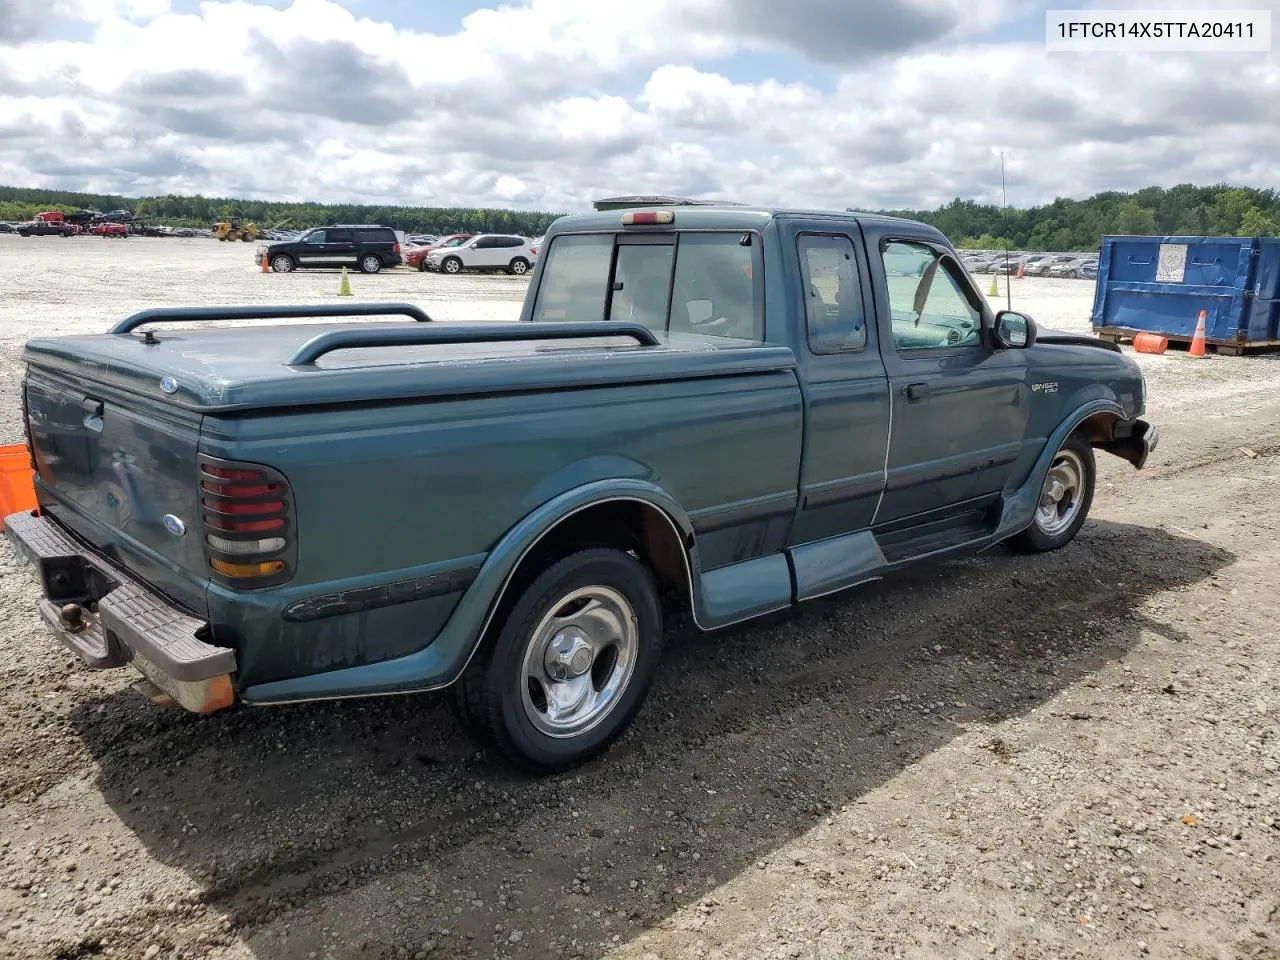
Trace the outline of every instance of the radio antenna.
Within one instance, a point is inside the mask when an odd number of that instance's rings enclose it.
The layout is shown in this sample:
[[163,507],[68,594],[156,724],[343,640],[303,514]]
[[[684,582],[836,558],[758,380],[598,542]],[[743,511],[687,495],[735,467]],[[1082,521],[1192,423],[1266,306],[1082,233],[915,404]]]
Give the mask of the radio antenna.
[[1003,207],[1003,219],[1005,239],[1005,260],[1007,309],[1011,311],[1011,275],[1009,271],[1009,255],[1008,236],[1009,232],[1008,215],[1007,190],[1005,176],[1004,151],[1000,151],[1001,163]]

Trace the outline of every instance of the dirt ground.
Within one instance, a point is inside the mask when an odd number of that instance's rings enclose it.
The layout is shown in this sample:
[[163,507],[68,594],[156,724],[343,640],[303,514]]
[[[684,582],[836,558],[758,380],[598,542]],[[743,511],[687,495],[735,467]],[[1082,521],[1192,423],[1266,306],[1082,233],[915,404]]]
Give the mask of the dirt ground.
[[[1280,958],[1280,378],[1280,358],[1143,358],[1162,445],[1143,472],[1103,453],[1092,519],[1066,550],[1029,559],[1002,550],[927,567],[746,626],[708,635],[674,624],[656,691],[629,733],[608,755],[570,774],[538,780],[518,776],[464,739],[441,698],[422,696],[239,711],[203,719],[154,707],[129,690],[126,671],[89,672],[56,646],[38,624],[30,575],[0,549],[0,874],[0,957],[279,958],[864,958]],[[20,344],[33,334],[101,330],[133,310],[158,305],[335,299],[337,276],[256,274],[247,248],[206,241],[0,238],[0,424],[16,439]],[[444,319],[514,319],[525,281],[508,278],[449,278],[401,271],[352,279],[358,298],[410,300]],[[1087,330],[1092,284],[1031,278],[1013,282],[1013,302],[1051,328]]]

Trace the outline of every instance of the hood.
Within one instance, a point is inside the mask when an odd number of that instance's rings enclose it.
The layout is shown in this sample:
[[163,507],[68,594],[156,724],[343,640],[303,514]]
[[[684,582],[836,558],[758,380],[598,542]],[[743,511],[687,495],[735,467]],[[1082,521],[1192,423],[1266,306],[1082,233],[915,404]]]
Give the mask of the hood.
[[1036,335],[1036,344],[1044,343],[1057,345],[1084,346],[1095,347],[1121,353],[1122,351],[1119,345],[1088,334],[1081,334],[1062,331],[1039,329]]

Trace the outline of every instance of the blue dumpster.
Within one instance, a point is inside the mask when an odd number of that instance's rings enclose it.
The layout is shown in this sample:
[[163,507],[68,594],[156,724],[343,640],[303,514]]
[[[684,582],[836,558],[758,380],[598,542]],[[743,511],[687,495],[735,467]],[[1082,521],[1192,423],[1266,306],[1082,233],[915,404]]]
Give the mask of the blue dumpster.
[[1280,238],[1104,236],[1099,257],[1092,317],[1093,331],[1102,338],[1116,340],[1142,332],[1156,333],[1175,341],[1191,341],[1201,309],[1206,311],[1206,343],[1217,345],[1218,352],[1239,353],[1248,348],[1280,347]]

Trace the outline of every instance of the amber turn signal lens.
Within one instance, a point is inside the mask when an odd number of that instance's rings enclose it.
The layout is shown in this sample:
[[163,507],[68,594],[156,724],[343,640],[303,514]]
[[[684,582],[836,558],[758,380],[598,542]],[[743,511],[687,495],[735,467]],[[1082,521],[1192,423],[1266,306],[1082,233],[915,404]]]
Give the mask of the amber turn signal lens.
[[240,564],[227,562],[217,558],[213,558],[209,561],[213,569],[227,577],[242,578],[250,578],[271,576],[285,569],[285,565],[283,561],[276,560],[258,563]]

